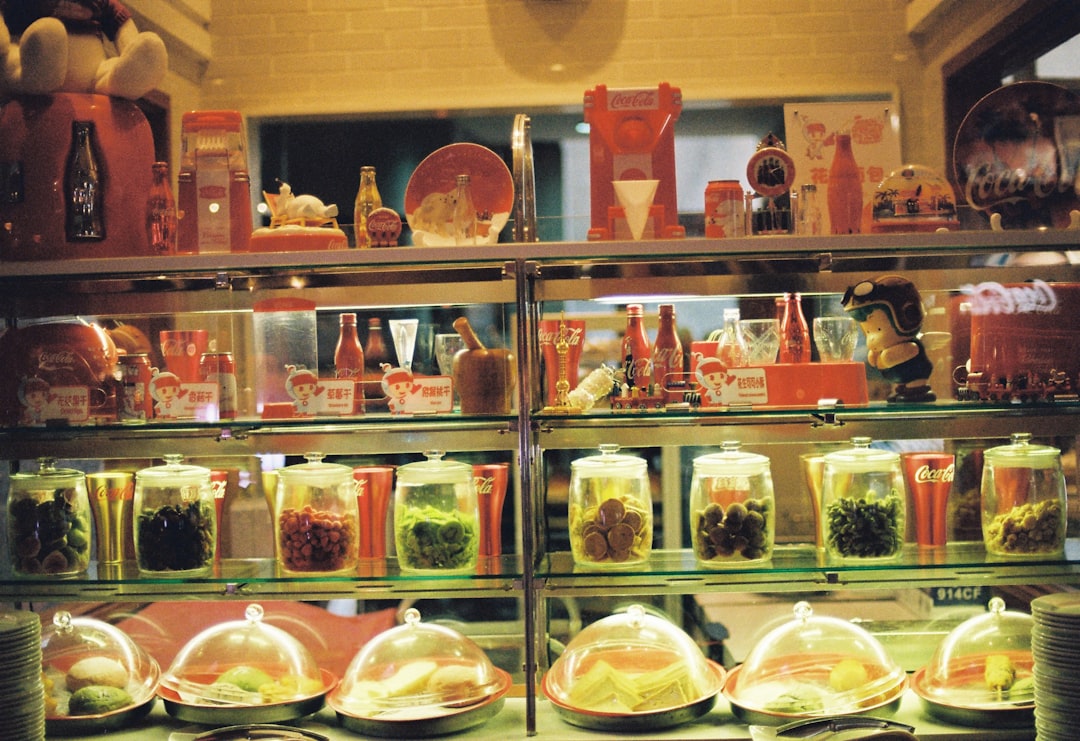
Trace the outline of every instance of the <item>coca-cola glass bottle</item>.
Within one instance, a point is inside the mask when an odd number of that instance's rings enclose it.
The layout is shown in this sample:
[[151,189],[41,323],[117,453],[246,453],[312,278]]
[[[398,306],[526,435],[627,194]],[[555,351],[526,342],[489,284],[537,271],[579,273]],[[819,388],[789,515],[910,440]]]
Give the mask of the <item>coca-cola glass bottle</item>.
[[370,247],[370,240],[367,229],[367,217],[375,210],[382,206],[382,200],[376,184],[376,172],[373,166],[361,166],[360,183],[354,205],[354,219],[355,241],[357,248]]
[[862,206],[862,195],[861,174],[853,154],[850,134],[837,134],[834,155],[829,171],[827,191],[827,203],[832,234],[852,234],[861,232]]
[[93,121],[77,121],[72,122],[72,144],[65,177],[66,221],[66,238],[70,241],[98,241],[105,239],[103,175],[99,168],[93,145],[95,127]]
[[169,168],[167,162],[156,162],[152,164],[153,179],[147,202],[147,231],[151,248],[156,254],[166,255],[177,254],[177,215],[176,204],[169,180]]
[[799,293],[785,294],[785,307],[783,319],[781,323],[781,341],[778,360],[782,363],[794,363],[811,362],[811,346],[809,329],[801,305],[801,297]]
[[627,326],[623,337],[621,350],[624,364],[625,382],[628,388],[637,388],[647,391],[651,384],[652,380],[650,344],[645,330],[642,304],[629,304],[627,308]]
[[364,365],[364,353],[358,337],[355,313],[341,313],[340,318],[340,330],[339,337],[335,350],[334,362],[335,366],[335,378],[342,379],[349,379],[354,380],[353,412],[362,412],[364,395],[363,383]]
[[724,364],[726,368],[740,367],[748,365],[749,353],[745,339],[739,330],[740,312],[739,308],[725,308],[723,312],[723,325],[717,345],[717,356]]
[[662,304],[659,308],[659,327],[651,353],[652,373],[652,382],[662,389],[674,382],[680,381],[685,370],[685,362],[682,345],[677,333],[675,307],[671,304]]
[[471,193],[471,177],[467,174],[461,174],[456,177],[456,188],[454,196],[453,223],[453,233],[456,244],[476,244],[477,219],[476,210]]

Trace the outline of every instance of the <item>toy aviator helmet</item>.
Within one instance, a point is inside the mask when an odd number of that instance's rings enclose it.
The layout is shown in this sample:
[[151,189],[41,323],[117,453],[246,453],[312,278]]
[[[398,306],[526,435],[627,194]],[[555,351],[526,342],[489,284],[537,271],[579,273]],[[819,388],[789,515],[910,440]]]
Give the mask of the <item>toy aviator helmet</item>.
[[887,275],[871,280],[865,280],[847,289],[842,300],[843,308],[858,322],[862,322],[873,308],[880,308],[888,312],[893,326],[898,334],[909,337],[917,335],[920,330],[925,314],[920,294],[914,284],[907,279],[897,275]]
[[920,295],[913,283],[899,275],[886,275],[876,279],[863,281],[849,288],[842,299],[842,304],[846,312],[858,322],[866,338],[868,364],[878,369],[884,378],[893,384],[893,391],[888,401],[933,401],[935,396],[929,385],[929,377],[933,367],[919,336],[925,314]]

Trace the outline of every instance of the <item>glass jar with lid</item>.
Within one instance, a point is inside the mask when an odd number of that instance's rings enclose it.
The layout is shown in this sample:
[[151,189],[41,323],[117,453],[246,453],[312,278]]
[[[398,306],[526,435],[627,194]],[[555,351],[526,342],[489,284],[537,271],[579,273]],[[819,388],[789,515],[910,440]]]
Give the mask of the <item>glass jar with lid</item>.
[[206,468],[184,463],[181,455],[171,454],[164,456],[165,465],[141,469],[135,474],[134,513],[134,540],[139,571],[149,575],[187,576],[204,574],[210,570],[215,556],[217,523],[214,499],[211,484],[211,471]]
[[572,556],[577,565],[594,568],[619,568],[644,563],[650,557],[653,533],[651,487],[646,462],[643,458],[619,453],[619,446],[615,444],[601,444],[600,455],[583,457],[572,462],[569,498],[569,532]]
[[472,466],[461,462],[443,459],[444,451],[425,451],[426,460],[403,465],[396,470],[394,514],[395,547],[400,568],[405,572],[436,573],[464,573],[476,569],[479,544],[479,523],[478,502]]
[[763,561],[771,558],[775,531],[775,513],[774,492],[769,458],[763,455],[740,451],[740,442],[728,441],[723,443],[721,452],[703,455],[694,459],[690,495],[690,511],[691,535],[695,554],[702,566],[713,567]]
[[1060,557],[1064,551],[1066,527],[1066,485],[1061,465],[1060,451],[1056,448],[1031,442],[1031,435],[1027,433],[1014,433],[1009,444],[985,450],[981,486],[982,527],[984,543],[987,553],[993,556],[1031,558]]
[[81,470],[57,468],[54,458],[40,458],[38,471],[14,473],[11,477],[7,508],[7,535],[12,566],[16,575],[76,576],[86,572],[90,560],[91,518],[85,475]]
[[888,450],[871,448],[872,439],[868,437],[854,437],[851,448],[825,454],[822,484],[822,538],[829,558],[843,561],[888,560],[901,556],[905,536],[906,498],[900,455]]
[[275,509],[275,530],[281,567],[287,572],[302,573],[343,573],[357,568],[359,550],[358,537],[359,529],[357,500],[353,487],[352,467],[323,461],[323,453],[313,452],[305,455],[306,463],[285,467],[278,470]]

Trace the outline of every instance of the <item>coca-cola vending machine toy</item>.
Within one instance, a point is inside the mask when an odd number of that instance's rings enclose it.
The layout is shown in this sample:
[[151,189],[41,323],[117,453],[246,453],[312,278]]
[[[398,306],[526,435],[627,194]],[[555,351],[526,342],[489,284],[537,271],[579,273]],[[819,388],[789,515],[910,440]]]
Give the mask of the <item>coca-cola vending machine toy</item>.
[[[610,89],[601,84],[584,94],[584,117],[590,128],[591,225],[588,240],[680,238],[685,236],[685,229],[678,224],[674,147],[674,124],[682,110],[681,90],[662,82],[657,88],[631,89]],[[644,216],[644,223],[636,230],[630,222],[633,217],[619,201],[615,184],[627,181],[655,181],[655,192]]]

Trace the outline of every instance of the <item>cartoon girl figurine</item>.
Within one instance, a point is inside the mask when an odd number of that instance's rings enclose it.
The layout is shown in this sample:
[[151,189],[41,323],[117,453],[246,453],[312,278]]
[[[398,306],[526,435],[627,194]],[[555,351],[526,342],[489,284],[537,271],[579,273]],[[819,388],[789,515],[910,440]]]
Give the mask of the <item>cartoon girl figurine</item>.
[[295,413],[299,415],[314,415],[318,410],[318,396],[320,392],[317,374],[307,369],[303,366],[286,365],[287,376],[285,384],[287,392],[292,399]]
[[881,371],[884,378],[893,384],[893,392],[888,398],[888,402],[915,402],[934,401],[936,397],[929,384],[929,377],[933,367],[919,336],[925,313],[919,292],[912,282],[898,275],[886,275],[873,280],[863,281],[847,289],[842,300],[843,307],[859,324],[866,337],[868,351],[867,362]]
[[40,425],[45,423],[50,392],[50,386],[47,381],[37,376],[31,376],[23,379],[18,390],[18,397],[23,407],[20,424],[28,425]]
[[726,366],[718,358],[709,356],[701,358],[696,368],[695,376],[701,390],[701,398],[702,406],[718,406],[724,404],[724,397],[723,388],[729,383],[729,379]]
[[388,405],[391,414],[400,414],[407,411],[408,399],[419,387],[415,382],[411,370],[400,367],[392,367],[388,364],[382,364],[384,372],[381,384],[385,394],[389,397]]
[[162,418],[176,418],[180,413],[181,381],[176,374],[166,371],[161,371],[154,369],[150,384],[150,395],[155,400],[154,409],[155,417]]

